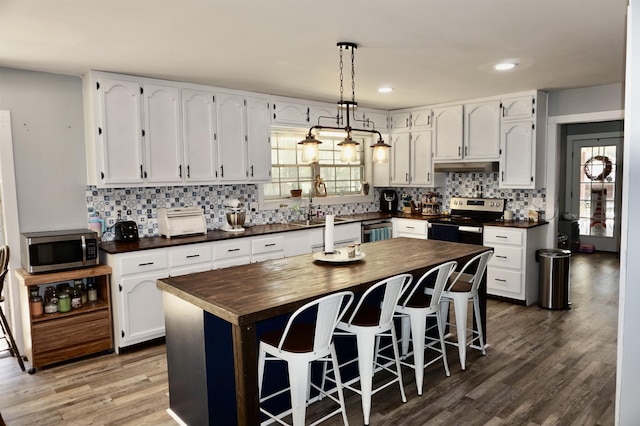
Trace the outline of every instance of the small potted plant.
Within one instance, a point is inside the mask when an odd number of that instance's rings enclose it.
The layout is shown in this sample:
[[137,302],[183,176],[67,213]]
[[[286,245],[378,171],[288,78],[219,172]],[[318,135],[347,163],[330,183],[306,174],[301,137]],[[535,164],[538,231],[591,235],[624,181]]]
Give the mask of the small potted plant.
[[302,189],[291,189],[290,192],[292,198],[300,198],[302,194]]

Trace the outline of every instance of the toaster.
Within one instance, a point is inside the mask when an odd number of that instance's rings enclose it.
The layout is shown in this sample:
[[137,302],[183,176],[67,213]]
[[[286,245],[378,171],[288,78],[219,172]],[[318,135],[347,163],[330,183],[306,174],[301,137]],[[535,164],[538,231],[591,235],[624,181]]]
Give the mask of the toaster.
[[138,232],[138,228],[136,222],[132,221],[121,221],[115,223],[114,228],[116,241],[137,241],[139,238]]

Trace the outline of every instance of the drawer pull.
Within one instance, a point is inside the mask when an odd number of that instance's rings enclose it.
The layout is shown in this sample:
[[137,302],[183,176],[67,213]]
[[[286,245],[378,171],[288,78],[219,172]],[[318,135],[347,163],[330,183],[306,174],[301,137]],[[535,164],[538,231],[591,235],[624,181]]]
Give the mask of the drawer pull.
[[199,254],[195,254],[193,255],[187,255],[186,258],[196,258],[201,256]]
[[507,259],[507,256],[497,255],[495,256],[498,258]]
[[415,227],[411,226],[406,226],[407,229],[415,229]]
[[238,251],[241,249],[239,248],[233,248],[235,249],[230,249],[226,250],[229,252],[233,252]]
[[496,235],[496,239],[497,238],[507,239],[508,237],[506,236]]
[[507,281],[508,280],[495,278],[495,281],[503,282],[506,283]]
[[274,246],[277,244],[275,243],[270,243],[263,245],[266,247]]
[[147,263],[141,263],[137,265],[139,266],[147,266],[152,265],[156,262],[145,262]]

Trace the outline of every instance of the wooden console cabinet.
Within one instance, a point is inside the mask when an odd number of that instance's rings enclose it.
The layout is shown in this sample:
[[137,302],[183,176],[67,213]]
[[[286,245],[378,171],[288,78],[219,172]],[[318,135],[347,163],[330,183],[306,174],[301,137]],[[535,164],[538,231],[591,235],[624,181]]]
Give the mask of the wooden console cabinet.
[[[32,365],[31,374],[39,367],[99,352],[113,349],[112,319],[109,282],[111,268],[105,264],[96,267],[44,274],[29,274],[23,269],[16,270],[15,274],[21,284],[20,293],[22,312],[25,354]],[[98,301],[88,302],[81,307],[65,313],[57,312],[33,317],[29,301],[29,288],[33,286],[42,286],[39,293],[43,295],[45,286],[94,277],[98,292]]]

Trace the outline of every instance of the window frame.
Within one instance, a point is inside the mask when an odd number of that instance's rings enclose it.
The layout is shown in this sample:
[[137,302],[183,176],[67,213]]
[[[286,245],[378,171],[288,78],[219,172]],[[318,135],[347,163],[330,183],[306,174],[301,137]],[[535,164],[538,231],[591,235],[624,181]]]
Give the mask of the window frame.
[[[264,192],[264,184],[258,184],[258,202],[260,210],[271,210],[289,208],[296,206],[302,207],[307,205],[310,197],[305,196],[298,198],[294,198],[290,196],[273,199],[265,199]],[[374,202],[374,192],[372,186],[368,195],[361,194],[329,195],[322,197],[311,197],[312,201],[315,206],[325,206],[358,203],[369,203]],[[360,134],[364,140],[363,152],[364,156],[363,173],[363,179],[371,185],[372,179],[372,154],[369,146],[374,142],[372,136],[367,134],[364,135]],[[272,131],[287,132],[304,133],[308,132],[308,129],[294,128],[272,127]]]

